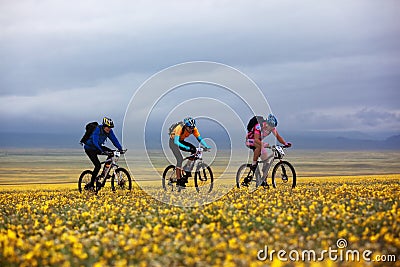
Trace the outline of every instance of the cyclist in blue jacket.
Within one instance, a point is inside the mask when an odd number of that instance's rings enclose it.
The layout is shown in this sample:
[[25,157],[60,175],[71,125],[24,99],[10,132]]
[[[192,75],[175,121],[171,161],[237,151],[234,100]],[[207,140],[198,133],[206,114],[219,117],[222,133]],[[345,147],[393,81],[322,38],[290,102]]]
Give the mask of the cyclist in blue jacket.
[[85,152],[94,165],[94,167],[90,183],[85,186],[85,189],[93,189],[95,180],[101,168],[101,164],[97,156],[103,154],[106,152],[110,152],[111,149],[103,145],[108,137],[113,144],[118,150],[122,150],[122,147],[114,133],[112,129],[114,126],[114,122],[110,118],[104,117],[101,125],[97,126],[85,144],[84,148]]

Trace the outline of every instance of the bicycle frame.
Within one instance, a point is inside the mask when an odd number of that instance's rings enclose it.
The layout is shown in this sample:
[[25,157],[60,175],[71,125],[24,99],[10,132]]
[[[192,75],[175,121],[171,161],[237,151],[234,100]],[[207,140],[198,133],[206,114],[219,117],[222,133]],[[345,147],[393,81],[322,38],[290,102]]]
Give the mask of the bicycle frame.
[[[97,177],[97,179],[101,184],[103,188],[107,180],[111,177],[110,173],[113,174],[118,167],[119,169],[119,165],[117,163],[121,155],[121,154],[125,153],[126,150],[122,151],[113,150],[108,155],[110,156],[105,161],[101,162],[102,166],[104,164],[102,173]],[[117,178],[117,182],[119,182],[120,177],[115,177]],[[107,164],[109,164],[108,168]],[[101,180],[101,181],[98,180],[102,179]]]
[[[262,161],[258,160],[256,164],[257,168],[260,163],[264,164],[267,163],[268,165],[268,169],[263,171],[263,172],[260,176],[262,177],[257,177],[259,175],[256,175],[256,181],[255,181],[257,185],[261,185],[262,180],[266,179],[268,176],[269,171],[275,160],[277,160],[282,161],[283,157],[284,157],[285,153],[283,149],[287,147],[285,146],[275,145],[271,146],[265,147],[271,150],[272,152],[266,159]],[[257,169],[253,170],[253,175],[257,174],[255,173]],[[251,170],[248,174],[250,175]]]
[[[276,188],[286,184],[286,187],[291,186],[292,190],[296,185],[296,173],[293,165],[289,162],[282,159],[285,155],[284,148],[290,147],[288,146],[275,145],[270,147],[265,147],[272,150],[272,153],[263,161],[258,160],[255,167],[249,163],[245,163],[240,166],[236,174],[236,184],[239,189],[241,186],[248,187],[255,184],[255,188],[260,186],[269,187],[267,180],[268,175],[271,168],[272,167],[271,181],[274,188]],[[264,163],[263,169],[258,168],[260,163]],[[274,163],[275,159],[278,162]],[[262,169],[262,173],[260,173]]]
[[93,170],[84,170],[79,177],[78,184],[78,188],[79,192],[90,189],[94,186],[94,192],[97,194],[98,191],[105,186],[107,180],[111,178],[111,188],[114,192],[118,189],[127,190],[132,190],[132,180],[128,171],[124,167],[119,167],[117,163],[119,159],[121,154],[125,154],[126,150],[120,151],[113,150],[103,155],[109,155],[105,161],[100,162],[103,166],[101,173],[96,177],[93,185],[90,184],[93,174]]
[[[183,170],[186,172],[192,173],[190,172],[192,171],[194,166],[196,163],[197,161],[197,165],[196,166],[203,160],[202,155],[203,157],[203,151],[206,151],[206,149],[201,146],[200,146],[196,148],[196,152],[184,158],[183,160],[187,160],[188,162],[184,165]],[[186,164],[187,166],[190,162],[190,166],[191,164],[189,171],[185,170]]]
[[164,190],[168,190],[167,187],[174,191],[174,184],[176,183],[177,188],[178,192],[183,188],[187,188],[184,186],[178,185],[177,171],[179,170],[181,173],[180,179],[184,179],[183,183],[187,183],[189,177],[192,177],[192,173],[194,170],[194,185],[197,191],[200,192],[206,190],[208,194],[213,189],[213,175],[212,171],[210,167],[204,163],[203,158],[203,152],[209,150],[199,145],[195,152],[188,156],[183,158],[184,164],[182,168],[176,168],[176,166],[172,164],[166,167],[163,173],[162,178],[162,185]]

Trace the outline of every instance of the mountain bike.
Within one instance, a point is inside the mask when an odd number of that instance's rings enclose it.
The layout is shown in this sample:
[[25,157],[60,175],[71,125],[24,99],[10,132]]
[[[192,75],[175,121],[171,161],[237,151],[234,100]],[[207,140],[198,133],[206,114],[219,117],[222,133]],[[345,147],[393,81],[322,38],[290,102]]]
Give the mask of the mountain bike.
[[[203,162],[202,153],[210,150],[200,146],[196,150],[196,152],[184,158],[183,161],[185,164],[182,171],[180,179],[184,179],[185,182],[188,182],[188,178],[192,176],[192,171],[194,168],[194,184],[197,192],[201,192],[210,193],[213,188],[213,173],[211,169],[207,164]],[[165,191],[169,190],[173,191],[177,190],[179,193],[183,188],[177,184],[176,167],[175,165],[170,165],[165,168],[162,177],[162,186]]]
[[[251,168],[252,164],[247,163],[240,166],[237,172],[236,177],[236,184],[238,188],[246,186],[249,187],[249,190],[255,190],[260,186],[269,187],[267,180],[269,170],[275,160],[279,160],[274,166],[272,170],[271,181],[274,188],[280,187],[281,188],[295,188],[296,184],[296,173],[294,168],[292,164],[287,161],[284,161],[283,158],[285,155],[284,149],[288,147],[286,146],[274,145],[267,148],[272,149],[272,154],[264,161],[257,161],[256,167],[253,169]],[[263,163],[263,167],[261,172],[259,166]],[[262,179],[264,175],[265,179]]]
[[[104,165],[103,169],[100,175],[97,176],[95,181],[94,188],[94,192],[97,194],[99,190],[105,186],[107,180],[111,179],[111,187],[112,191],[120,190],[124,190],[129,191],[132,189],[132,183],[130,175],[128,171],[124,168],[118,166],[117,163],[122,153],[123,155],[127,150],[118,151],[113,149],[112,151],[103,153],[107,155],[107,159],[100,164]],[[88,184],[90,183],[93,171],[91,170],[86,170],[81,173],[78,182],[78,188],[80,192],[87,190]]]

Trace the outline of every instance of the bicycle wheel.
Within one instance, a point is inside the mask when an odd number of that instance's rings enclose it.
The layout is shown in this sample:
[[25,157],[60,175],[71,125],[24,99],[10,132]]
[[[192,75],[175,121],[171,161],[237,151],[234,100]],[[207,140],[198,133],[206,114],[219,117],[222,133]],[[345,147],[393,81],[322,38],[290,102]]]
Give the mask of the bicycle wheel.
[[174,187],[176,186],[176,181],[177,179],[176,174],[176,170],[174,165],[170,165],[168,166],[167,166],[163,173],[162,180],[162,186],[165,191],[168,191],[169,189],[172,191],[174,191]]
[[117,168],[112,176],[111,181],[111,187],[113,191],[119,190],[123,191],[122,190],[130,191],[132,188],[132,181],[129,172],[124,168]]
[[91,180],[92,174],[93,172],[90,170],[86,170],[81,173],[81,174],[78,181],[78,189],[80,193],[85,190],[84,188],[86,184],[89,184]]
[[197,192],[200,192],[209,193],[212,191],[213,187],[213,175],[212,171],[210,167],[204,163],[199,163],[196,168],[194,180],[195,180],[195,185]]
[[[239,168],[236,175],[236,184],[237,188],[247,187],[249,190],[251,192],[255,190],[260,182],[261,176],[258,166],[257,167],[253,175],[253,173],[250,168],[252,164],[244,164],[239,167]],[[247,182],[244,181],[246,180]]]
[[275,165],[273,170],[272,173],[272,184],[274,188],[295,188],[296,184],[296,173],[294,168],[289,162],[285,161],[281,161]]

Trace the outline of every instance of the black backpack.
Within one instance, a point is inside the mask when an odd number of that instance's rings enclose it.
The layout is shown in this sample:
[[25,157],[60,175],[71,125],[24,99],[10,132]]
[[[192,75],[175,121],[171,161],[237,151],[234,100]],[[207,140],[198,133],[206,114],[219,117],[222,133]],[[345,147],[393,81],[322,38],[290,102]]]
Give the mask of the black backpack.
[[255,116],[251,118],[247,125],[247,130],[248,132],[252,131],[253,128],[256,124],[260,124],[265,121],[263,117],[261,116]]
[[177,122],[171,125],[168,130],[168,133],[170,136],[178,125],[182,125],[182,126],[184,125],[182,121],[178,122]]
[[98,126],[99,125],[98,122],[91,122],[87,124],[86,123],[85,130],[86,130],[83,136],[80,141],[80,143],[81,145],[86,144],[87,141],[90,137],[94,131]]

